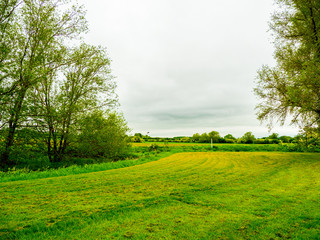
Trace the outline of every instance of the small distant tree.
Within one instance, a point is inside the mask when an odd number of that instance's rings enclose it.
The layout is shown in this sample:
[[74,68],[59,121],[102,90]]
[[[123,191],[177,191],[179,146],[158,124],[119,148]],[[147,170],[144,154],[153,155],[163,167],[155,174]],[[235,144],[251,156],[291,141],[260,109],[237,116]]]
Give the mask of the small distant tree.
[[204,143],[209,143],[210,141],[210,139],[207,133],[202,133],[204,134],[201,134],[199,141],[199,142]]
[[131,142],[138,143],[144,142],[144,139],[138,136],[135,135],[131,137]]
[[272,133],[267,139],[271,142],[269,143],[276,144],[280,143],[279,136],[280,135],[276,133]]
[[141,138],[143,138],[143,135],[140,133],[135,133],[134,136]]
[[254,142],[255,138],[255,136],[251,133],[253,132],[247,132],[242,136],[241,140],[243,143],[252,144]]
[[272,133],[269,137],[268,135],[268,139],[278,139],[279,138],[279,134],[277,133]]
[[210,140],[209,140],[210,142],[212,138],[213,143],[217,143],[221,142],[218,140],[220,140],[220,136],[219,132],[215,131],[210,131],[212,132],[208,133],[208,136]]
[[234,135],[228,134],[224,136],[224,139],[230,139],[235,140],[237,139],[233,136]]
[[225,143],[235,143],[237,139],[232,135],[230,134],[228,134],[224,136]]
[[199,133],[195,133],[194,135],[193,133],[192,140],[194,142],[200,142],[200,134]]

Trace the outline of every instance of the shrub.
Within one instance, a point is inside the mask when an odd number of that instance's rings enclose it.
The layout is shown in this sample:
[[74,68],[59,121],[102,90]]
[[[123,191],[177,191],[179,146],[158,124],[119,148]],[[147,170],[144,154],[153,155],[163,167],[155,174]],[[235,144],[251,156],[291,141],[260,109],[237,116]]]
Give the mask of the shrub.
[[225,139],[225,143],[235,143],[236,141],[237,140],[231,139]]
[[159,150],[159,145],[158,145],[154,143],[150,145],[148,149],[150,150],[148,151],[155,151]]
[[81,156],[88,157],[101,157],[117,159],[118,158],[123,158],[128,150],[129,147],[128,142],[128,138],[126,134],[128,130],[127,125],[122,116],[116,113],[106,112],[108,113],[98,112],[94,112],[89,115],[85,116],[81,121],[81,133],[77,136],[76,149]]
[[269,144],[270,143],[268,139],[256,139],[252,142],[255,144]]

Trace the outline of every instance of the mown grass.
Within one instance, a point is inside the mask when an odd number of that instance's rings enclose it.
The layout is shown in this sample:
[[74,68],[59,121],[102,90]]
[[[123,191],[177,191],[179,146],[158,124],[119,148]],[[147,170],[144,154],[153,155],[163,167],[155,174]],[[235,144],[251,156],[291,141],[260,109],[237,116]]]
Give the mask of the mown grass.
[[180,153],[152,162],[120,169],[59,177],[0,183],[0,238],[7,239],[278,239],[282,238],[303,239],[320,239],[320,214],[319,210],[320,194],[320,154],[292,153],[243,153],[209,152],[207,153]]

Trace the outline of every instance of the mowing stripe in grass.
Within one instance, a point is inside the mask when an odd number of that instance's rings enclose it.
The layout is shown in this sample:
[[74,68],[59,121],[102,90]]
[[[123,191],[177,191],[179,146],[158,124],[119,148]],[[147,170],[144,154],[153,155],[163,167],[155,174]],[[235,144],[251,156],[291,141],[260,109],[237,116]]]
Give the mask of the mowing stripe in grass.
[[320,189],[320,154],[276,153],[218,153],[180,153],[155,161],[126,168],[52,178],[0,183],[0,237],[7,239],[114,239],[215,239],[219,238],[232,239],[268,239],[272,238],[315,239],[320,233],[319,193]]

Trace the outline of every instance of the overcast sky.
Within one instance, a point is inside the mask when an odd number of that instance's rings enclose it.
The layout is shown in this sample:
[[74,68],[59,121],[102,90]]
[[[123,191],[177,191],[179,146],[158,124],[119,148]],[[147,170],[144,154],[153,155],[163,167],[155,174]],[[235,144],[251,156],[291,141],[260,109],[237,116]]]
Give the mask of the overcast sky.
[[[81,0],[86,7],[90,31],[85,38],[86,42],[107,47],[109,56],[112,60],[112,74],[117,77],[118,93],[122,111],[133,133],[139,132],[153,136],[191,136],[195,133],[218,131],[223,136],[230,133],[238,138],[248,131],[252,131],[256,137],[269,136],[268,129],[259,123],[256,117],[254,108],[258,101],[253,93],[254,83],[257,71],[263,64],[274,65],[271,32],[267,32],[271,14],[274,10],[273,0],[167,0]],[[298,130],[290,127],[283,127],[272,130],[283,135],[296,135]]]

